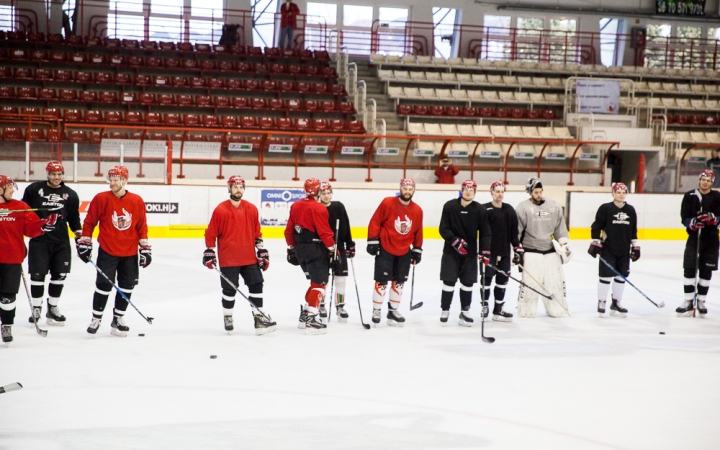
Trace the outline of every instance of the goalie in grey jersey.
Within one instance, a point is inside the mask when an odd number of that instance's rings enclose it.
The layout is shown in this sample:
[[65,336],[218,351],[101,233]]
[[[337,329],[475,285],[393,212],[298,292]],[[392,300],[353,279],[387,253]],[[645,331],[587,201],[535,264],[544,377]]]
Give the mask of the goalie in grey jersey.
[[[524,250],[522,282],[551,296],[552,300],[543,297],[543,302],[548,315],[552,317],[562,317],[567,311],[565,280],[562,265],[569,260],[571,254],[568,246],[568,233],[561,208],[553,199],[544,199],[542,182],[537,178],[531,177],[526,184],[526,190],[532,198],[520,203],[516,209],[520,242]],[[537,312],[538,294],[532,290],[522,287],[519,293],[518,304],[518,314],[522,317],[535,317]]]

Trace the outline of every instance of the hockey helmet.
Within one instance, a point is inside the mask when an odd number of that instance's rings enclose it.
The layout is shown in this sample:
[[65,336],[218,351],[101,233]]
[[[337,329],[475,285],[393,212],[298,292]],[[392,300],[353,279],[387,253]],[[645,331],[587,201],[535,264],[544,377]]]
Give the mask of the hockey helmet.
[[0,188],[4,189],[9,186],[13,186],[17,191],[17,186],[13,178],[4,175],[0,175]]
[[495,188],[499,186],[503,188],[503,192],[504,191],[506,190],[504,182],[501,180],[500,180],[493,182],[490,186],[490,191],[492,194],[495,190]]
[[624,190],[627,193],[629,193],[627,186],[623,183],[619,182],[618,183],[614,183],[612,186],[612,191],[613,195],[616,191],[620,190]]
[[715,176],[715,172],[709,169],[707,169],[702,171],[699,175],[699,180],[702,180],[702,178],[709,178],[714,184]]
[[308,196],[315,196],[319,194],[321,183],[320,179],[314,178],[310,178],[305,181],[304,186],[304,190]]
[[227,183],[228,185],[228,189],[229,189],[234,185],[238,185],[245,189],[245,181],[243,177],[238,175],[234,175],[229,178]]
[[48,173],[55,172],[60,172],[64,174],[65,170],[64,167],[61,162],[57,161],[51,161],[47,164],[46,168],[46,172]]
[[467,189],[472,189],[476,191],[477,191],[477,183],[473,180],[465,180],[461,185],[461,191]]
[[405,178],[400,181],[400,188],[407,186],[415,188],[415,184],[414,180],[407,178]]
[[544,188],[540,179],[536,177],[530,177],[526,183],[526,192],[530,194],[532,193],[534,189],[539,188]]
[[123,178],[126,182],[129,178],[129,172],[127,168],[128,167],[118,165],[111,168],[108,172],[107,177],[108,181],[113,177],[119,177]]
[[332,194],[333,189],[331,184],[329,182],[325,181],[322,181],[320,185],[320,192],[325,191],[330,191]]

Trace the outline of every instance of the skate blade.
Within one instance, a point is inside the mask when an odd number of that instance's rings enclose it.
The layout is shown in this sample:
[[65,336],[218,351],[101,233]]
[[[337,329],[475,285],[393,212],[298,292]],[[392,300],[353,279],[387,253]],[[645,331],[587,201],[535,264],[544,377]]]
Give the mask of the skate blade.
[[346,323],[348,322],[348,318],[346,318],[338,317],[337,319],[339,323]]
[[686,312],[676,312],[676,316],[679,317],[692,317],[693,313],[692,311],[688,311]]
[[704,319],[707,313],[702,313],[698,311],[697,316],[698,317]]
[[307,327],[305,331],[306,335],[319,335],[326,334],[327,332],[327,327],[323,328],[317,328]]
[[306,323],[304,322],[299,322],[298,325],[298,329],[306,329],[307,327]]
[[462,320],[459,320],[458,323],[460,326],[467,327],[472,327],[474,324],[474,322],[470,322]]
[[256,328],[254,333],[258,336],[268,334],[273,332],[276,331],[277,327],[276,325],[264,328]]
[[441,321],[441,326],[444,327],[446,327],[448,324],[447,319],[446,321],[442,321],[441,319],[440,323]]
[[493,315],[492,319],[493,321],[502,322],[512,322],[512,317],[506,317],[497,315]]
[[65,326],[65,322],[63,321],[57,321],[53,319],[47,318],[46,321],[47,324],[50,325],[62,327]]
[[111,334],[115,336],[122,337],[127,337],[127,332],[121,331],[115,328],[111,328]]
[[390,319],[388,319],[387,322],[388,326],[400,327],[404,327],[404,322],[400,322]]
[[610,315],[615,317],[624,318],[627,316],[627,313],[617,312],[619,311],[612,311],[611,309]]

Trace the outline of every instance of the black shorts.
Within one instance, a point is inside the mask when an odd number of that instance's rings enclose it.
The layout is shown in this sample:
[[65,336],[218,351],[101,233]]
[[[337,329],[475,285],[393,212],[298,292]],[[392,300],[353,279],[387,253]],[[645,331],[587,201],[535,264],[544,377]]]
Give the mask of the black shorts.
[[459,278],[462,285],[468,286],[472,286],[477,282],[478,276],[478,261],[476,255],[471,255],[461,256],[455,250],[443,252],[441,259],[440,275],[440,279],[448,284],[454,285]]
[[[97,263],[98,268],[114,282],[117,273],[117,285],[124,289],[133,289],[138,283],[139,274],[138,255],[134,255],[125,257],[115,256],[109,254],[100,247],[98,252]],[[107,285],[108,281],[99,273],[97,273],[96,281],[96,285]]]
[[49,272],[52,274],[66,274],[70,272],[71,264],[71,249],[69,241],[61,243],[55,243],[31,239],[29,242],[28,263],[28,272],[32,275],[37,275],[44,276]]
[[[509,278],[505,275],[488,266],[484,266],[484,286],[490,286],[494,277],[496,284],[505,285],[508,283]],[[511,259],[509,256],[501,257],[492,255],[490,259],[491,264],[501,270],[509,274],[511,270]]]
[[374,280],[378,282],[385,283],[389,281],[395,281],[401,283],[405,283],[408,278],[411,262],[411,252],[408,251],[405,255],[397,256],[390,254],[381,247],[380,254],[375,257]]
[[[716,271],[718,267],[718,246],[712,246],[705,248],[701,248],[698,261],[699,261],[700,270]],[[695,242],[688,241],[685,249],[683,261],[683,269],[695,271],[696,254],[697,250]]]
[[[625,277],[628,277],[630,273],[630,253],[620,256],[615,255],[604,249],[603,250],[600,256],[608,263],[614,267],[617,271]],[[616,273],[609,268],[602,261],[598,260],[599,264],[599,277],[604,278],[615,277]]]
[[[259,268],[258,264],[250,264],[252,265],[242,266],[221,267],[220,272],[227,277],[237,288],[238,286],[239,277],[242,276],[245,285],[248,287],[258,284],[262,284],[264,280],[261,269]],[[221,283],[222,290],[236,291],[234,287],[230,286],[224,278],[220,277]]]
[[327,248],[320,242],[296,242],[295,248],[295,252],[298,259],[307,279],[317,284],[324,285],[328,283],[330,266],[328,252]]
[[0,293],[9,294],[18,294],[21,280],[22,264],[4,264],[0,263]]
[[339,261],[338,267],[333,272],[335,276],[348,276],[348,259],[344,252],[340,252]]

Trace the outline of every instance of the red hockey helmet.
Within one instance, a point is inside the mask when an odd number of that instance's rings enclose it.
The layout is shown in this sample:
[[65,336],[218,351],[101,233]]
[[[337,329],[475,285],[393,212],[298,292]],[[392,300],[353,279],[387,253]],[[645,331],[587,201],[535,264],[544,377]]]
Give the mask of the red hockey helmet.
[[492,194],[495,190],[495,188],[499,186],[503,188],[503,192],[504,191],[506,190],[504,182],[501,180],[500,180],[493,182],[490,186],[490,191]]
[[461,185],[461,190],[470,189],[477,191],[477,183],[473,180],[465,180]]
[[118,165],[120,166],[115,166],[111,168],[108,172],[107,177],[108,181],[109,181],[111,177],[119,177],[123,178],[127,181],[129,178],[129,172],[127,168],[127,167]]
[[618,182],[619,183],[614,183],[612,186],[612,191],[613,195],[616,191],[620,190],[624,190],[627,194],[629,192],[627,187],[624,183]]
[[320,192],[326,191],[327,190],[331,192],[332,194],[333,189],[331,184],[327,181],[323,181],[320,185]]
[[702,171],[699,175],[699,180],[702,180],[702,178],[709,178],[714,184],[715,176],[715,172],[709,169],[707,169]]
[[414,180],[407,178],[405,178],[400,181],[400,188],[404,187],[405,186],[409,186],[415,188],[415,184]]
[[316,178],[310,178],[305,181],[304,186],[305,193],[309,196],[315,196],[319,193],[321,185],[321,181]]
[[245,181],[243,177],[238,175],[234,175],[229,178],[227,183],[228,185],[228,189],[229,189],[234,185],[238,185],[245,189]]
[[13,186],[17,191],[17,186],[13,178],[4,175],[0,175],[0,188],[4,189],[9,186]]
[[61,162],[57,161],[51,161],[47,164],[46,169],[47,174],[48,173],[55,172],[61,172],[64,174],[65,169]]

